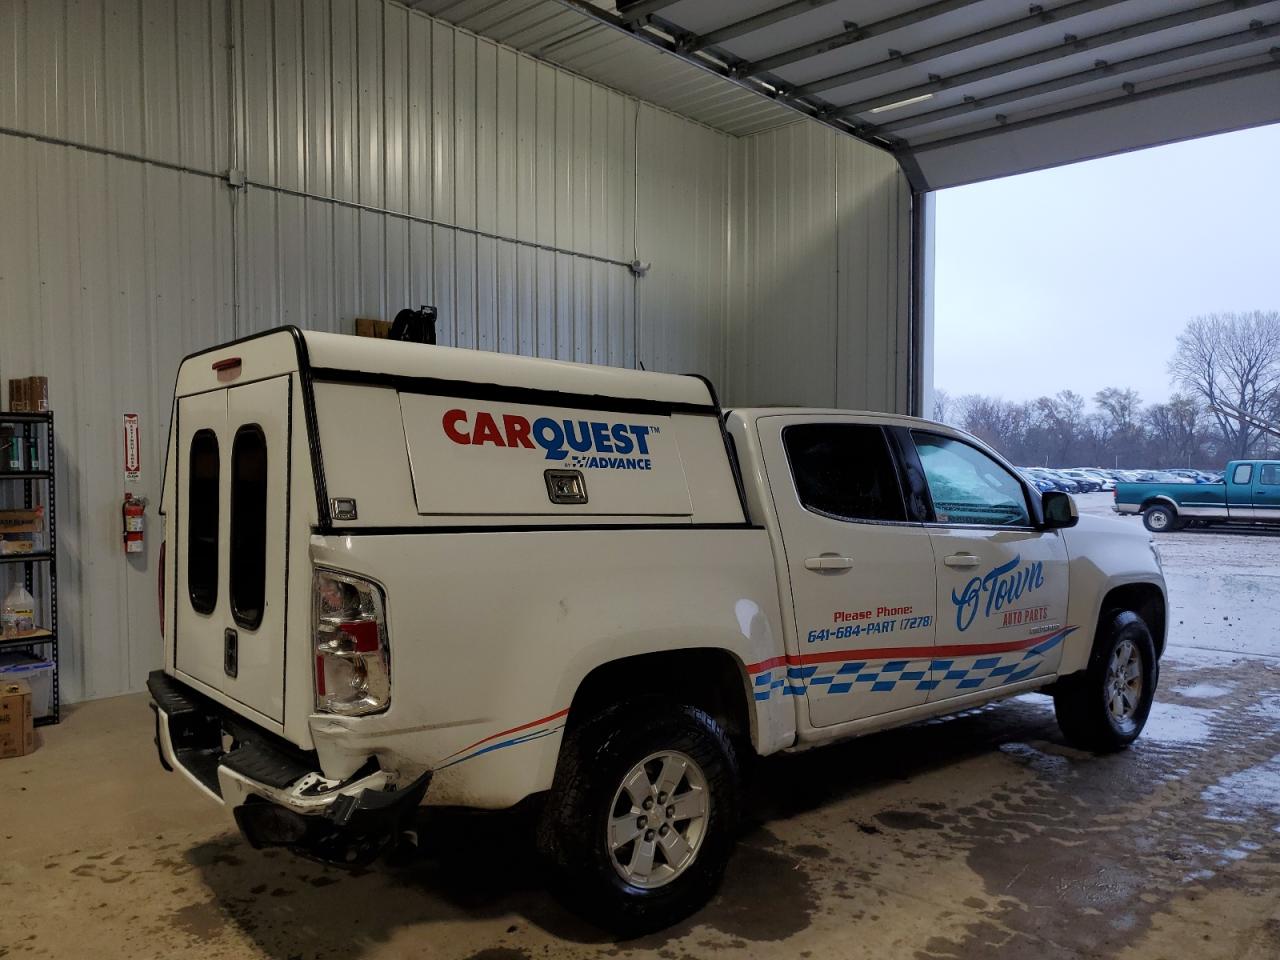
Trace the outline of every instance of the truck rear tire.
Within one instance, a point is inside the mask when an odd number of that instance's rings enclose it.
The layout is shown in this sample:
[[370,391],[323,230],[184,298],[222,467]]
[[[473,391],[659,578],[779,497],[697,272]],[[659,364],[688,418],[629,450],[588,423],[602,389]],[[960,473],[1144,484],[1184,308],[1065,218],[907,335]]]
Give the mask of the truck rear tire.
[[733,846],[740,802],[738,763],[730,738],[722,726],[701,709],[654,698],[632,701],[612,707],[573,730],[564,741],[553,787],[544,809],[538,843],[551,862],[555,891],[567,907],[615,934],[630,937],[667,927],[697,911],[716,892]]
[[1140,736],[1150,711],[1160,671],[1150,632],[1145,622],[1132,610],[1113,613],[1101,626],[1088,667],[1080,673],[1067,677],[1055,684],[1053,697],[1058,724],[1067,741],[1073,746],[1097,753],[1111,753],[1126,747]]
[[1156,533],[1169,532],[1179,530],[1185,524],[1179,518],[1174,510],[1164,505],[1156,504],[1146,508],[1143,512],[1143,523],[1147,530]]

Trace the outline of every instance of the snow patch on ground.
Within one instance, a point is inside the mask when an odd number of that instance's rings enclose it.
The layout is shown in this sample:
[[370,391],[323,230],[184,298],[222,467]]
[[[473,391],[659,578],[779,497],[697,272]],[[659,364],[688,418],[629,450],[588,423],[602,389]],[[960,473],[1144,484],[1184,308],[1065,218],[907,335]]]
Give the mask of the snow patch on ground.
[[1270,694],[1261,697],[1248,707],[1249,712],[1272,721],[1280,719],[1280,695]]
[[1157,701],[1152,707],[1147,723],[1143,731],[1143,739],[1165,744],[1190,745],[1204,743],[1212,734],[1211,720],[1217,712],[1211,709]]
[[1192,685],[1175,687],[1173,692],[1183,697],[1195,699],[1215,699],[1227,696],[1234,689],[1235,685],[1221,685],[1209,683],[1198,683]]
[[1238,822],[1244,822],[1258,813],[1269,811],[1280,815],[1280,754],[1263,763],[1229,775],[1202,791],[1201,797],[1209,806],[1209,819]]

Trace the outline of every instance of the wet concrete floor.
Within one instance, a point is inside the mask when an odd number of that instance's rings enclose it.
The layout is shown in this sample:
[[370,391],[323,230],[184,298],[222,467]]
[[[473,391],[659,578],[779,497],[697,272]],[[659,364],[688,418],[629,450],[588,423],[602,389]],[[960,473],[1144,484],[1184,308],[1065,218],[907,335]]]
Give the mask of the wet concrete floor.
[[[294,959],[416,957],[467,960],[532,960],[543,957],[702,958],[1149,958],[1280,959],[1280,537],[1186,531],[1160,537],[1175,606],[1157,705],[1141,742],[1123,754],[1097,759],[1064,746],[1047,698],[1034,695],[760,766],[751,789],[751,818],[720,894],[699,916],[661,935],[617,944],[577,920],[548,897],[520,815],[425,814],[422,849],[415,859],[350,875],[273,851],[253,852],[194,788],[156,764],[145,699],[138,695],[80,705],[27,759],[0,761],[0,958],[181,957]],[[1087,510],[1103,512],[1109,500],[1083,497]]]

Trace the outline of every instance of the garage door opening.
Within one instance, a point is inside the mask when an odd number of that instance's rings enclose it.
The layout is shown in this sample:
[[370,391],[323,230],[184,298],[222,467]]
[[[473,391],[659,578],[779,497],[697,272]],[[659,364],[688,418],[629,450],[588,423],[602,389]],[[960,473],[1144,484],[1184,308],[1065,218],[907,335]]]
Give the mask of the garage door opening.
[[1193,478],[1220,473],[1228,459],[1275,456],[1279,441],[1256,422],[1280,420],[1280,278],[1275,271],[1276,223],[1280,221],[1280,198],[1269,188],[1280,149],[1280,125],[1204,138],[942,191],[936,194],[933,379],[924,414],[970,430],[1026,469],[1056,472],[1041,479],[1061,481],[1060,471],[1088,490],[1118,471]]

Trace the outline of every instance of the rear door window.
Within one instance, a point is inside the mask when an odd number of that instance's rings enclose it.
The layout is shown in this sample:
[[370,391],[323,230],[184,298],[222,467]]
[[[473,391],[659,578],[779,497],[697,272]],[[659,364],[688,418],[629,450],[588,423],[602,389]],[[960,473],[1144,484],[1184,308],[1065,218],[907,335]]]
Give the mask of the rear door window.
[[783,438],[799,500],[807,510],[840,520],[906,521],[905,508],[894,462],[883,430],[875,425],[847,423],[812,423],[787,426],[783,432]]
[[267,512],[267,444],[262,428],[256,424],[247,424],[237,430],[233,444],[231,471],[230,591],[233,616],[240,627],[254,630],[262,623],[265,592]]
[[207,616],[216,608],[218,589],[218,558],[220,453],[216,434],[211,429],[201,429],[193,435],[189,455],[188,505],[189,517],[188,544],[188,589],[192,609]]
[[1013,526],[1030,526],[1030,520],[1024,488],[1012,473],[986,454],[958,439],[941,435],[913,431],[913,437],[928,484],[937,522],[947,524]]
[[1237,465],[1233,473],[1233,483],[1240,485],[1246,485],[1252,482],[1253,464],[1246,463]]

